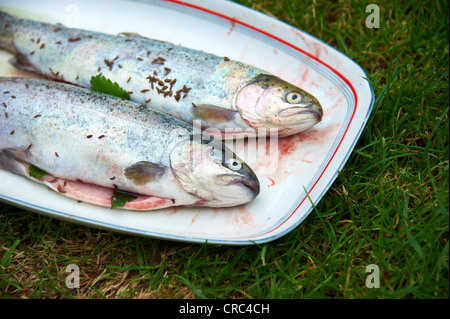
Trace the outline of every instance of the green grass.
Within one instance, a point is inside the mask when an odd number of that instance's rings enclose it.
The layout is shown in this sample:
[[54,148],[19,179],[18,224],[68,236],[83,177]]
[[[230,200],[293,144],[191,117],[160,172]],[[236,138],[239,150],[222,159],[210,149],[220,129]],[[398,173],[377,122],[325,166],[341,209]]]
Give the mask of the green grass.
[[[424,6],[422,2],[394,1],[380,3],[380,29],[368,29],[365,25],[365,4],[358,1],[340,1],[336,4],[325,1],[240,1],[242,4],[271,15],[315,36],[346,54],[360,65],[367,73],[376,97],[373,112],[349,160],[332,186],[305,221],[298,227],[280,239],[267,244],[238,247],[181,243],[123,235],[55,220],[0,203],[0,296],[8,298],[299,298],[448,298],[449,218],[449,123],[448,115],[449,85],[449,24],[448,1],[430,1]],[[65,267],[71,263],[79,265],[81,272],[80,289],[68,289],[65,285]],[[365,284],[368,264],[378,264],[380,271],[380,288],[367,288]]]

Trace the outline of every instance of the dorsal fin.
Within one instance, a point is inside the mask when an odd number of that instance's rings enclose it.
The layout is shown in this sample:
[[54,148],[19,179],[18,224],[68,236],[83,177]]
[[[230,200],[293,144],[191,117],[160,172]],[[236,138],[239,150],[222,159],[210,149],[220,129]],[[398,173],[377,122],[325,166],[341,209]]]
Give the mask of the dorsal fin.
[[147,39],[151,40],[150,38],[146,37],[143,36],[137,33],[131,32],[122,32],[118,34],[119,36],[132,37]]

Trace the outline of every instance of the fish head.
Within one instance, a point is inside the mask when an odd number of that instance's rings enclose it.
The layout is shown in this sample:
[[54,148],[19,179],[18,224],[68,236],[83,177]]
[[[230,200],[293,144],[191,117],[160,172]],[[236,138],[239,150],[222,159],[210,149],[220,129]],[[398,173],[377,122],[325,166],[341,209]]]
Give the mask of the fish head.
[[319,102],[313,95],[275,76],[267,74],[261,74],[255,77],[241,88],[236,96],[235,107],[240,113],[242,118],[251,126],[255,129],[278,129],[278,136],[285,136],[301,132],[309,129],[321,121],[323,114],[323,110]]
[[185,191],[195,196],[200,200],[194,206],[223,207],[234,206],[244,204],[254,199],[258,194],[260,190],[259,182],[257,177],[250,167],[233,152],[220,141],[209,137],[206,141],[203,139],[197,139],[195,137],[178,144],[171,152],[170,157],[171,167],[175,176]]

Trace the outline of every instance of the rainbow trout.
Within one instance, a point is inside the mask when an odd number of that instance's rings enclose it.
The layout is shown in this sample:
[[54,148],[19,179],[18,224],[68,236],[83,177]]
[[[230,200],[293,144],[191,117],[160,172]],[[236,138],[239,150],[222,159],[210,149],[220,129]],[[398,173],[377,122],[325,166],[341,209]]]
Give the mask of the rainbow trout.
[[[223,143],[177,119],[135,104],[136,103],[71,85],[40,79],[0,78],[0,168],[27,177],[71,198],[102,206],[111,207],[112,196],[116,193],[131,194],[134,199],[126,204],[124,208],[139,210],[147,210],[172,206],[198,206],[223,207],[243,204],[253,200],[259,192],[259,182],[254,172],[228,148]],[[37,176],[33,172],[37,169],[45,175]]]
[[192,125],[194,120],[201,120],[203,129],[208,129],[209,134],[229,137],[250,136],[254,133],[277,132],[280,137],[304,131],[321,121],[323,113],[320,103],[309,93],[263,70],[230,59],[183,47],[171,43],[144,38],[136,34],[111,35],[22,19],[0,12],[0,46],[16,55],[9,62],[20,69],[36,73],[44,77],[89,88],[91,76],[102,75],[117,83],[129,93],[131,100],[180,119]]

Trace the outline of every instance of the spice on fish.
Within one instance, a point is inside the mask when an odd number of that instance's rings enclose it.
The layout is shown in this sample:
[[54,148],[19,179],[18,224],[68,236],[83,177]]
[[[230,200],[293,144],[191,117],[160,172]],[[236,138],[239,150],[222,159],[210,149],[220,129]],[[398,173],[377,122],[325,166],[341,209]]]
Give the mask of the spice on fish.
[[81,40],[81,38],[79,37],[72,37],[74,38],[69,38],[67,39],[69,43],[70,42],[75,42]]
[[56,77],[58,76],[59,72],[60,71],[54,72],[51,67],[49,67],[49,70],[52,75]]
[[154,77],[149,75],[149,76],[145,78],[148,79],[150,84],[151,84],[151,88],[154,89],[153,83],[157,81],[158,80]]
[[165,61],[165,59],[161,57],[158,57],[151,62],[153,64],[158,64],[163,65]]
[[112,61],[105,59],[104,58],[104,63],[108,66],[110,71],[111,71],[112,67],[114,63],[114,60],[110,60]]

